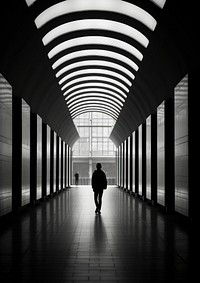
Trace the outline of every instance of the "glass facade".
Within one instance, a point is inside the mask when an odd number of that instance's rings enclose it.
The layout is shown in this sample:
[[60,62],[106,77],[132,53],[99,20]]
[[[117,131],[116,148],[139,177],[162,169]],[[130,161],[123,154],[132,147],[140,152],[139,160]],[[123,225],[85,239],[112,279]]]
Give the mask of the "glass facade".
[[73,156],[95,157],[102,156],[115,156],[116,149],[114,144],[109,138],[112,129],[114,124],[114,119],[105,114],[101,113],[94,112],[90,112],[81,115],[74,119],[74,122],[80,135],[80,139],[76,142],[73,148]]

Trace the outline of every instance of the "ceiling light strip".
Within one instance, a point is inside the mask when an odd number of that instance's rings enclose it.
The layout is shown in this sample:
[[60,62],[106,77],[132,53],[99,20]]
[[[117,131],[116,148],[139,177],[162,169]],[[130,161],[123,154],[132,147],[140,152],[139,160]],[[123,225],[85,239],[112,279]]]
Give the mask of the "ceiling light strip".
[[117,99],[116,99],[113,97],[109,95],[94,93],[88,94],[88,93],[83,96],[82,95],[75,97],[72,101],[68,101],[67,103],[68,107],[70,107],[74,105],[76,105],[76,103],[87,101],[91,99],[92,100],[97,99],[95,100],[100,100],[104,99],[105,100],[109,100],[115,103],[120,107],[121,106],[123,106],[123,103]]
[[83,37],[79,37],[67,40],[57,45],[48,53],[48,57],[51,59],[59,53],[69,48],[75,47],[83,45],[105,45],[106,47],[107,50],[107,46],[116,47],[128,52],[135,57],[140,61],[142,61],[143,57],[142,53],[137,49],[133,46],[128,43],[125,42],[118,39],[104,36],[85,36]]
[[116,72],[105,69],[91,68],[87,68],[89,69],[84,69],[72,72],[64,77],[59,81],[59,85],[63,84],[64,82],[69,80],[73,78],[73,77],[85,75],[90,74],[94,74],[105,75],[113,77],[122,81],[128,85],[130,88],[132,84],[126,77],[125,77]]
[[61,64],[65,63],[70,60],[85,56],[94,56],[109,57],[117,60],[122,62],[122,64],[125,63],[135,71],[138,71],[139,68],[132,60],[125,56],[116,52],[111,51],[107,50],[97,49],[85,49],[87,50],[83,50],[72,52],[58,59],[52,66],[53,70],[54,69],[58,68]]
[[116,93],[112,91],[107,89],[108,88],[98,87],[100,88],[94,87],[95,88],[91,87],[87,88],[84,88],[80,90],[74,92],[67,96],[65,99],[67,102],[72,101],[79,95],[83,97],[83,95],[88,95],[94,93],[99,93],[113,96],[122,102],[125,102],[125,99],[123,97]]
[[72,21],[58,26],[50,31],[44,36],[42,40],[44,45],[48,44],[55,39],[65,34],[72,32],[86,30],[104,30],[119,33],[131,38],[139,43],[145,48],[149,45],[149,41],[146,36],[144,36],[141,32],[134,28],[124,23],[106,19],[82,19],[80,20]]
[[101,105],[103,103],[107,105],[109,105],[114,108],[119,110],[120,112],[121,108],[118,104],[117,104],[113,102],[111,101],[113,100],[105,99],[96,98],[92,99],[89,99],[88,101],[88,99],[84,101],[77,101],[77,103],[73,105],[68,105],[68,109],[71,111],[82,105],[92,104],[96,104]]
[[133,73],[132,73],[126,68],[121,65],[110,61],[100,60],[83,60],[85,61],[81,61],[70,64],[64,67],[57,72],[56,75],[57,78],[66,72],[68,72],[76,68],[89,67],[89,66],[98,67],[105,67],[114,69],[119,71],[125,74],[134,81],[135,77]]
[[119,110],[113,107],[114,106],[108,106],[110,105],[102,102],[101,104],[95,103],[92,104],[88,103],[84,105],[78,107],[73,110],[69,110],[71,115],[72,115],[78,111],[79,111],[86,108],[93,107],[97,107],[101,106],[104,109],[109,109],[113,110],[110,112],[116,114],[114,115],[119,115],[121,110]]
[[98,105],[100,106],[91,106],[93,105],[89,106],[83,107],[75,111],[74,110],[72,114],[71,112],[71,116],[72,116],[81,111],[86,110],[86,109],[91,111],[95,111],[95,109],[102,110],[104,110],[110,113],[111,114],[116,115],[114,116],[118,117],[119,113],[117,113],[114,111],[110,109],[108,108],[110,107],[102,106]]
[[141,8],[135,5],[128,2],[116,0],[83,0],[85,1],[79,0],[70,0],[66,1],[63,1],[53,5],[45,10],[35,19],[35,23],[38,29],[44,25],[51,20],[56,18],[60,16],[75,12],[92,11],[105,11],[109,12],[122,14],[126,16],[130,17],[140,22],[146,26],[151,30],[155,29],[157,23],[155,19],[147,12]]
[[109,116],[115,120],[116,121],[118,117],[118,115],[115,115],[105,110],[94,109],[90,110],[92,109],[85,109],[87,110],[80,111],[77,113],[73,115],[72,114],[72,119],[74,119],[81,115],[86,113],[93,112],[103,113]]
[[70,93],[80,88],[95,87],[100,87],[110,89],[110,90],[122,95],[122,96],[126,98],[127,96],[123,91],[118,88],[114,86],[109,84],[110,83],[101,83],[97,82],[99,83],[83,83],[72,87],[66,91],[63,95],[65,96]]
[[75,84],[85,82],[90,82],[94,81],[94,85],[95,83],[95,81],[102,82],[111,83],[109,84],[114,84],[114,85],[123,89],[125,90],[123,91],[129,92],[129,89],[125,86],[127,85],[122,84],[122,83],[115,79],[110,78],[106,76],[82,76],[82,77],[75,79],[72,80],[65,84],[61,89],[63,91],[67,88],[68,88]]

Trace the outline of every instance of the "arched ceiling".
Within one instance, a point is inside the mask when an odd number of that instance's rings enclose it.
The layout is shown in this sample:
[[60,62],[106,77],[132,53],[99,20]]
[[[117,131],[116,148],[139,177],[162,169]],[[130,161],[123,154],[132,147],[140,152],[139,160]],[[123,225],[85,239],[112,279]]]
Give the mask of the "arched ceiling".
[[194,13],[196,7],[189,7],[187,2],[179,0],[174,1],[166,0],[137,0],[133,1],[113,0],[68,0],[64,1],[48,0],[31,0],[17,1],[13,3],[3,0],[4,4],[3,14],[0,20],[2,30],[1,35],[0,71],[13,87],[13,94],[24,98],[31,107],[32,111],[37,113],[48,123],[71,147],[79,136],[73,121],[78,115],[91,111],[103,112],[109,115],[116,121],[110,137],[117,146],[128,137],[151,114],[155,112],[158,105],[165,99],[172,95],[174,87],[183,76],[199,64],[199,53],[196,32],[198,30]]

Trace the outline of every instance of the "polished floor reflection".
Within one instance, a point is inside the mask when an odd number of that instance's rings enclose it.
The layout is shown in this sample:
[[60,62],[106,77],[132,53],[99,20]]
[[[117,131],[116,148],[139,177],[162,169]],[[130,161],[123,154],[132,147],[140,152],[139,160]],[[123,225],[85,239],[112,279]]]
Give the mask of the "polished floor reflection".
[[95,209],[91,187],[74,187],[59,194],[55,197],[29,210],[20,217],[15,217],[8,225],[1,224],[0,245],[0,282],[52,282],[56,283],[69,282],[148,282],[190,282],[190,234],[188,228],[177,223],[173,216],[168,216],[155,208],[115,187],[108,187],[103,196],[102,215],[95,215]]

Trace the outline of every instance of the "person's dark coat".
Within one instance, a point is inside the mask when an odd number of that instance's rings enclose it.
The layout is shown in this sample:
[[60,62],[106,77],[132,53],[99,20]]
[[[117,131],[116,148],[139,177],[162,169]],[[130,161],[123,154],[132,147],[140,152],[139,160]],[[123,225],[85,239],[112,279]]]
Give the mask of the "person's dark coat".
[[107,188],[107,179],[105,173],[100,169],[98,169],[94,171],[92,177],[92,185],[93,191],[101,191]]

